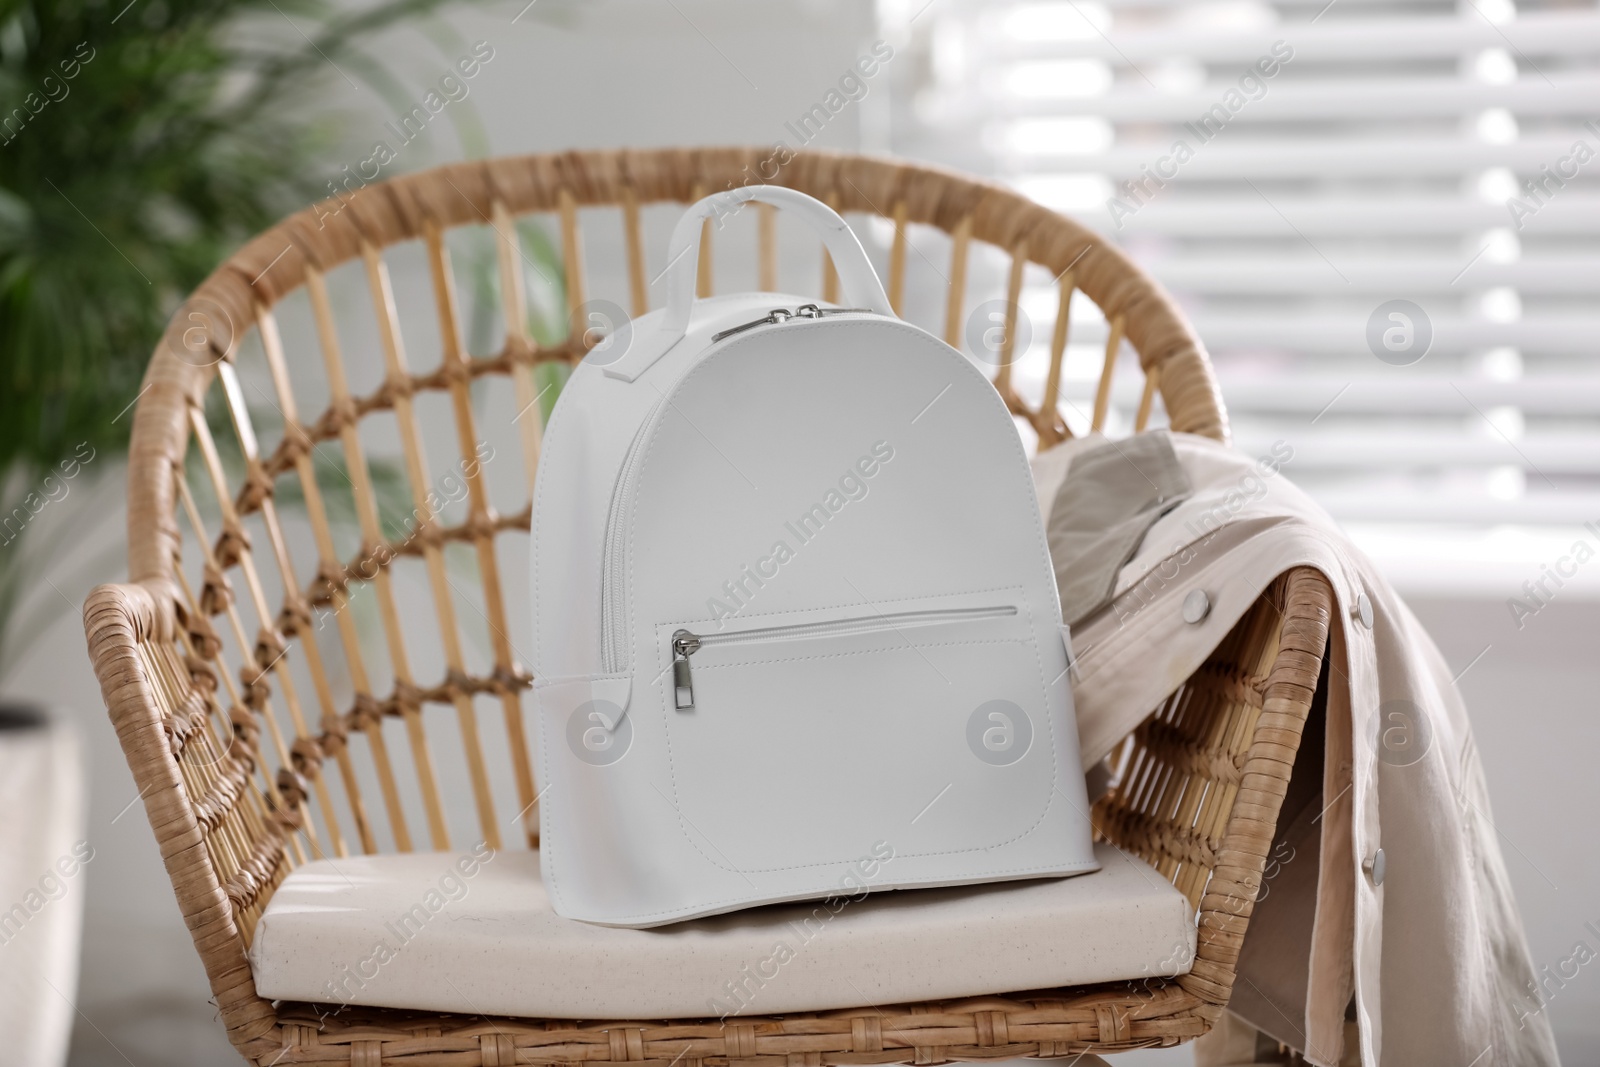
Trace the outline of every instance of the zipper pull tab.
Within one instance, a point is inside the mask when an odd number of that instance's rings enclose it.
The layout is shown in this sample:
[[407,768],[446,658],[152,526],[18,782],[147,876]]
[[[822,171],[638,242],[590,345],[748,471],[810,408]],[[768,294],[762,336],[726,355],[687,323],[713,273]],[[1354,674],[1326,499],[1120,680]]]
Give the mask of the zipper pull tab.
[[689,658],[700,646],[700,637],[686,630],[679,630],[674,633],[671,642],[673,652],[674,710],[694,710],[694,697]]
[[716,343],[726,338],[763,325],[783,323],[794,316],[787,308],[774,308],[764,317],[718,332],[711,337],[712,343]]
[[814,319],[819,319],[829,315],[846,314],[872,313],[872,308],[825,308],[813,303],[799,306],[795,311],[795,317]]

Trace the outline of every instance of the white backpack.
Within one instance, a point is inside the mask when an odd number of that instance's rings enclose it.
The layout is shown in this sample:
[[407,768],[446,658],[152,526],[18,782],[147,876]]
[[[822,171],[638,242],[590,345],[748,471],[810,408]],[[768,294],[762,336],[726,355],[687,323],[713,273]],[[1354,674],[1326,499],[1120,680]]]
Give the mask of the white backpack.
[[[671,236],[668,306],[623,326],[572,372],[548,425],[532,511],[535,694],[544,882],[561,916],[639,928],[776,901],[1078,873],[1095,869],[1056,586],[1027,461],[1009,413],[984,375],[953,348],[895,316],[863,249],[842,219],[820,201],[783,187],[753,186],[707,198],[689,209]],[[851,306],[821,308],[801,296],[755,293],[693,299],[702,219],[748,199],[784,207],[821,232]]]

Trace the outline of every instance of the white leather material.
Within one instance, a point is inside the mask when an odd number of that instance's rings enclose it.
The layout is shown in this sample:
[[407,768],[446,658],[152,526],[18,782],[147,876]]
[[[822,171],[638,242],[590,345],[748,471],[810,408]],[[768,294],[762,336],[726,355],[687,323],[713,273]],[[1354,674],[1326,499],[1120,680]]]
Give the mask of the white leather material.
[[[920,329],[875,313],[777,322],[712,343],[710,335],[805,298],[749,293],[695,304],[684,339],[629,382],[586,363],[568,381],[547,432],[533,511],[534,664],[545,881],[558,914],[600,923],[644,927],[769,902],[827,896],[860,857],[893,851],[869,889],[961,884],[1074,873],[1095,869],[1055,584],[1028,466],[1011,418],[986,378],[961,355]],[[682,709],[671,642],[683,630],[702,642],[686,659],[694,706]],[[659,311],[632,324],[641,337],[655,329]]]
[[643,931],[571,922],[556,915],[541,884],[538,852],[470,854],[418,853],[314,861],[293,871],[272,897],[251,941],[250,960],[256,991],[269,999],[525,1018],[670,1019],[829,1010],[864,1001],[883,1005],[1170,975],[1188,971],[1197,941],[1193,908],[1179,891],[1142,861],[1100,844],[1095,850],[1105,869],[1091,875],[987,886],[839,896],[830,901],[785,904]]

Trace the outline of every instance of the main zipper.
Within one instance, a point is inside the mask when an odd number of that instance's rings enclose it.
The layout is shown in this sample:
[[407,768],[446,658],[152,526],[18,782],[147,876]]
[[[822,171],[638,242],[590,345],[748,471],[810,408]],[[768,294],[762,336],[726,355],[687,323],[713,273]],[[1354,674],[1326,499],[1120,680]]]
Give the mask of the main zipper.
[[621,629],[626,611],[625,588],[622,578],[626,568],[625,541],[622,519],[644,438],[665,401],[665,394],[653,405],[636,431],[625,456],[608,508],[603,549],[602,595],[602,662],[604,671],[611,673],[624,668],[621,653],[625,638],[615,632]]
[[872,313],[872,308],[823,308],[816,304],[804,304],[791,311],[785,308],[773,308],[766,316],[721,331],[713,335],[711,339],[713,343],[764,325],[779,324],[798,318],[803,319],[819,319],[826,316],[842,314]]
[[674,705],[676,710],[693,710],[695,704],[689,658],[703,648],[723,645],[871,633],[908,627],[1016,616],[1016,606],[1005,605],[979,608],[935,609],[863,616],[839,620],[761,628],[714,634],[697,634],[681,628],[672,635],[671,645],[673,653]]

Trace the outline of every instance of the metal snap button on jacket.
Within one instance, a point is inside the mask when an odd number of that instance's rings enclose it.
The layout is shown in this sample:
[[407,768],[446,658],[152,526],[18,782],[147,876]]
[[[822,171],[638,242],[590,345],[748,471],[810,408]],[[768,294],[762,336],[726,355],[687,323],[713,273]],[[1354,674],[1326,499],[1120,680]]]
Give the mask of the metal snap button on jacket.
[[1373,625],[1373,611],[1370,598],[1363,592],[1358,594],[1350,609],[1351,615],[1367,629],[1371,629]]
[[1202,590],[1196,589],[1187,594],[1182,605],[1182,616],[1185,622],[1192,624],[1200,623],[1209,613],[1211,605],[1207,593]]
[[1381,886],[1385,878],[1386,862],[1384,850],[1380,847],[1375,851],[1373,855],[1363,861],[1363,869],[1371,880],[1375,888]]

